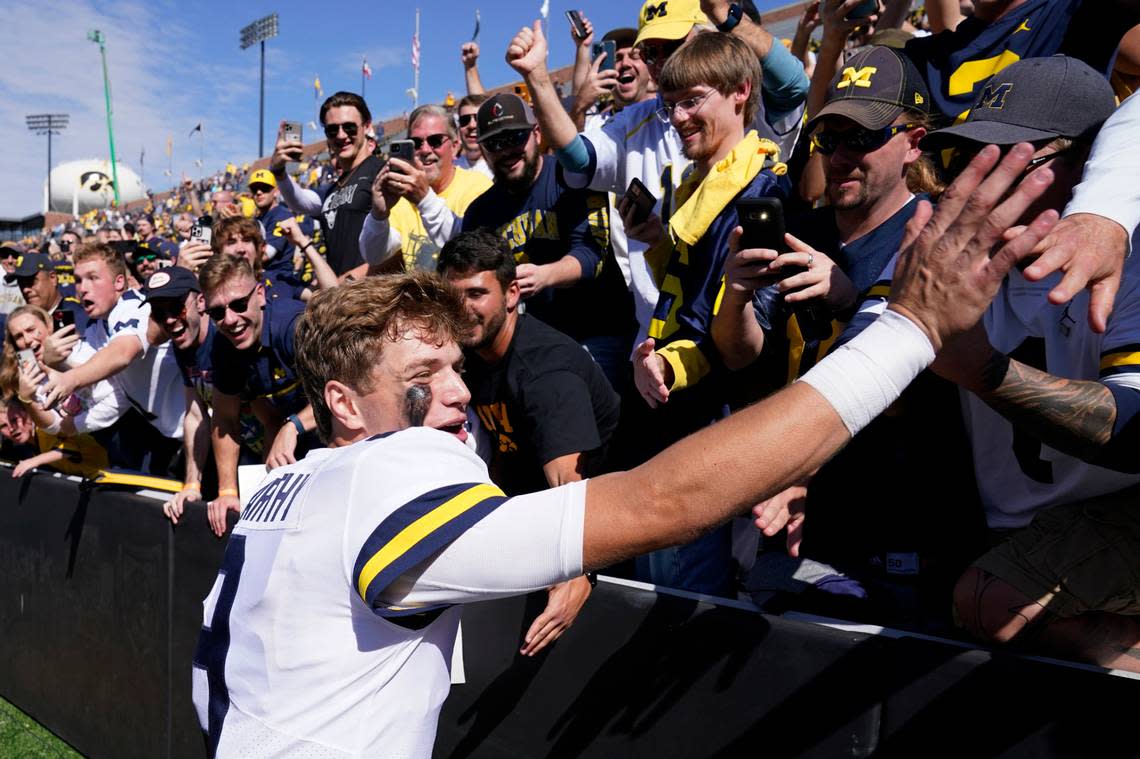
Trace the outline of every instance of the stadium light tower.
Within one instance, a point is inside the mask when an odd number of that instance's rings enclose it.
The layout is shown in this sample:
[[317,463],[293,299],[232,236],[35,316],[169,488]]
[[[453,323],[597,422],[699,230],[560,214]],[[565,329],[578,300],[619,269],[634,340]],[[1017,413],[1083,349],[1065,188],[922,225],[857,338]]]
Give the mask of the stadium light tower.
[[113,134],[111,97],[106,55],[106,38],[100,30],[93,30],[88,32],[87,39],[99,45],[102,61],[106,108],[114,197],[116,206],[120,205],[119,183],[118,179]]
[[264,95],[265,73],[265,40],[278,36],[278,13],[273,13],[251,23],[241,30],[240,48],[244,50],[256,43],[260,43],[260,95],[259,118],[259,138],[258,157],[264,156]]
[[39,114],[25,116],[28,129],[40,136],[47,135],[47,202],[45,206],[45,213],[50,210],[51,196],[51,184],[52,156],[51,147],[53,134],[59,134],[68,126],[69,114]]

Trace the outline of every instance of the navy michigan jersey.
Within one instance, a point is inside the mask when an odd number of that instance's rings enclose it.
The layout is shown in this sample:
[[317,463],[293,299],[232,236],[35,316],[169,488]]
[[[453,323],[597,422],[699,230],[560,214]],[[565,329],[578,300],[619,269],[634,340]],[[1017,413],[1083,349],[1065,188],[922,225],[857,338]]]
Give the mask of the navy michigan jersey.
[[585,481],[510,499],[488,479],[486,467],[473,452],[452,436],[433,429],[414,428],[337,448],[312,451],[303,461],[273,470],[246,504],[229,540],[218,577],[204,604],[204,622],[194,660],[193,697],[211,756],[430,757],[440,708],[450,688],[449,671],[462,602],[526,593],[581,575]]

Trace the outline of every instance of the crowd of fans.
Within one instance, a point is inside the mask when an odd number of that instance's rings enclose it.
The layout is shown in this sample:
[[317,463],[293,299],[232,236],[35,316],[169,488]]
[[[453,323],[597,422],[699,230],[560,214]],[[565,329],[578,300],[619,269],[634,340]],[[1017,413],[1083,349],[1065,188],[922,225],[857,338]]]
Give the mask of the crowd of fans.
[[[985,642],[1014,644],[1125,669],[1140,670],[1135,576],[1140,558],[1135,415],[1140,408],[1140,296],[1128,252],[1140,210],[1126,136],[1140,117],[1131,92],[1140,76],[1140,3],[1135,0],[953,0],[808,2],[792,39],[775,39],[749,1],[647,0],[629,26],[598,35],[583,13],[570,94],[556,88],[546,67],[549,28],[524,25],[505,52],[523,84],[491,96],[482,88],[475,42],[459,51],[469,91],[454,107],[422,105],[408,117],[406,138],[377,146],[369,105],[355,93],[337,92],[320,109],[329,159],[308,163],[282,129],[267,169],[230,166],[212,179],[185,183],[136,212],[94,211],[26,247],[4,246],[0,313],[5,317],[0,432],[17,478],[40,466],[88,476],[109,466],[141,471],[184,483],[165,508],[176,523],[187,500],[208,500],[211,527],[223,536],[227,511],[240,511],[238,464],[281,466],[320,446],[321,422],[297,378],[293,329],[312,292],[358,278],[408,271],[438,272],[461,295],[472,323],[465,354],[470,440],[509,496],[639,464],[679,439],[794,381],[882,313],[907,232],[986,145],[1033,147],[1024,182],[1053,182],[1019,225],[1047,211],[1065,215],[1047,243],[1088,248],[1083,262],[1116,261],[1115,273],[1080,293],[1059,275],[1041,279],[1049,257],[1010,277],[981,324],[943,354],[900,401],[808,480],[756,506],[750,518],[614,570],[654,583],[717,595],[790,593],[806,607],[942,632],[959,627]],[[591,591],[583,578],[555,587],[523,650],[538,651],[571,623]]]

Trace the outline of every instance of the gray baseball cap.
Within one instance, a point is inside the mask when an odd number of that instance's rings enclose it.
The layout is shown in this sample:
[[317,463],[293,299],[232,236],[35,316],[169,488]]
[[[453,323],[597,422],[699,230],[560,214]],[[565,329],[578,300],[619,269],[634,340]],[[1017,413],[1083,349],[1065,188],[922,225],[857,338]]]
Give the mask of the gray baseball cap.
[[880,129],[889,125],[906,111],[929,114],[930,98],[926,85],[914,64],[899,51],[886,46],[874,46],[855,55],[846,62],[828,85],[826,104],[805,126],[811,132],[822,118],[829,116],[843,116],[868,129]]
[[982,88],[965,122],[927,134],[920,145],[925,150],[937,150],[956,147],[964,143],[1011,145],[1021,142],[1034,143],[1064,137],[1090,142],[1116,107],[1113,89],[1104,76],[1080,60],[1060,55],[1051,57],[1027,59],[1013,63],[991,77]]

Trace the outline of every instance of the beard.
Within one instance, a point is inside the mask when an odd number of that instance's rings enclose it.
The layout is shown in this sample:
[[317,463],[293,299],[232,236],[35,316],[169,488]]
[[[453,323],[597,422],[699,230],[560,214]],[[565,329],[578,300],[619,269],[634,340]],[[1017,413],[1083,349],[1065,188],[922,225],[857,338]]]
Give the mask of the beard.
[[[477,339],[467,341],[464,346],[477,351],[485,349],[493,343],[504,326],[507,315],[507,311],[505,305],[502,309],[490,317],[486,322],[482,324],[482,332]],[[475,327],[481,326],[476,321]]]
[[517,177],[513,178],[507,175],[505,171],[500,169],[498,160],[492,167],[495,183],[501,184],[512,192],[522,192],[528,190],[536,178],[539,168],[540,156],[536,155],[531,159],[524,153],[522,157],[523,162],[522,173]]

